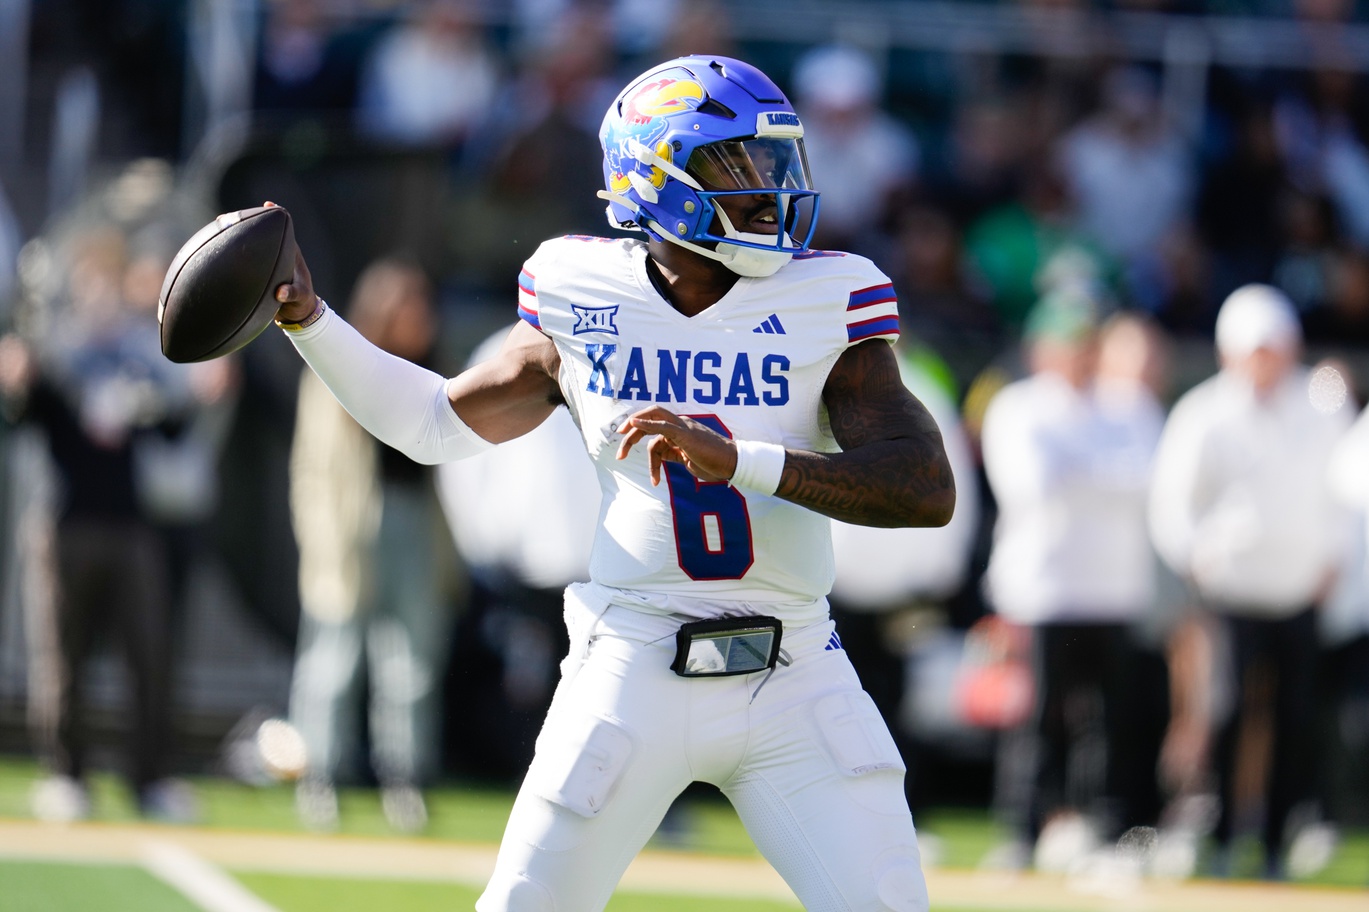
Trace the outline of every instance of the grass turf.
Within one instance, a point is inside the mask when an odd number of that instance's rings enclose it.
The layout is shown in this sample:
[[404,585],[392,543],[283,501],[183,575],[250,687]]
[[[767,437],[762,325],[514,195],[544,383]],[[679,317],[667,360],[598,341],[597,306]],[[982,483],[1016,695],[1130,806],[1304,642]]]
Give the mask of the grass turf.
[[[0,862],[0,912],[203,912],[200,908],[141,868],[130,866],[40,862]],[[280,912],[441,912],[472,908],[480,890],[460,884],[399,880],[345,879],[232,871],[235,880]],[[696,896],[687,897],[621,892],[610,901],[606,912],[695,912],[704,900]],[[706,902],[710,912],[793,912],[799,904],[747,899],[708,898]]]
[[[0,862],[0,912],[89,912],[120,912],[124,909],[177,912],[188,908],[175,893],[138,868]],[[248,873],[236,876],[285,912],[385,908],[405,912],[419,912],[431,908],[469,908],[476,892],[455,884],[348,880]],[[253,787],[225,779],[202,777],[192,781],[202,805],[204,828],[273,832],[301,832],[290,786]],[[429,792],[431,823],[426,839],[497,843],[513,799],[511,791],[452,783]],[[973,868],[1002,835],[982,809],[933,809],[919,816],[919,827],[931,848],[935,842],[938,865],[948,868]],[[758,857],[756,851],[729,804],[703,796],[684,805],[683,827],[669,843],[658,840],[653,846],[737,857]],[[1308,882],[1322,885],[1362,887],[1369,883],[1369,830],[1348,831],[1329,866]],[[29,757],[0,757],[0,818],[29,818],[28,793],[41,771]],[[389,833],[374,789],[344,789],[340,794],[343,834],[383,837]],[[96,819],[115,823],[138,820],[130,796],[114,774],[98,773],[90,777]],[[622,894],[609,905],[611,912],[697,908],[700,899]],[[746,899],[734,905],[708,900],[713,912],[769,911],[795,907]],[[1237,876],[1253,876],[1257,867],[1254,851],[1247,851],[1238,862]],[[113,903],[118,896],[120,905],[90,905],[92,895]],[[123,905],[123,898],[136,896],[138,901]],[[316,904],[312,897],[332,897]],[[69,895],[75,904],[61,905]]]
[[[0,912],[203,912],[140,868],[112,865],[0,862]],[[445,912],[471,908],[480,891],[457,884],[405,881],[344,879],[234,872],[237,881],[280,912],[427,912]],[[797,904],[762,900],[688,897],[643,893],[620,892],[609,902],[606,912],[694,912],[706,906],[709,912],[790,912],[801,907]],[[932,912],[998,912],[1002,910],[938,907],[934,902]]]
[[203,912],[200,908],[141,868],[120,865],[23,862],[0,862],[0,912],[145,912]]
[[[472,908],[480,890],[457,885],[399,881],[344,881],[333,879],[259,874],[235,875],[242,884],[282,912],[372,912],[378,908],[399,912],[448,912]],[[752,899],[733,900],[619,892],[609,903],[606,912],[695,912],[705,906],[712,912],[793,912],[800,905]]]

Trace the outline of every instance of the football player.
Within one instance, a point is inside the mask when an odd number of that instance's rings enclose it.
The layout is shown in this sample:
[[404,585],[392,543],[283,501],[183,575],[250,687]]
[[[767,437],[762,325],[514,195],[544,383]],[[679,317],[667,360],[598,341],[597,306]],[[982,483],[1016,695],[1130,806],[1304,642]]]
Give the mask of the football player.
[[494,874],[476,909],[539,912],[603,909],[621,875],[690,781],[712,782],[730,799],[760,849],[810,910],[925,910],[927,899],[914,826],[901,784],[905,770],[894,741],[840,646],[825,601],[834,574],[828,517],[875,526],[938,526],[951,519],[956,491],[936,423],[902,384],[891,344],[898,336],[897,302],[889,279],[864,257],[809,249],[818,200],[809,180],[801,119],[772,80],[739,59],[692,56],[663,63],[633,80],[608,109],[601,131],[609,221],[645,238],[566,237],[544,242],[520,273],[518,322],[498,356],[447,380],[374,349],[317,298],[303,258],[291,283],[280,288],[278,321],[311,366],[364,427],[421,462],[458,459],[529,432],[563,404],[570,407],[604,491],[588,582],[567,588],[564,610],[572,647],[503,838]]

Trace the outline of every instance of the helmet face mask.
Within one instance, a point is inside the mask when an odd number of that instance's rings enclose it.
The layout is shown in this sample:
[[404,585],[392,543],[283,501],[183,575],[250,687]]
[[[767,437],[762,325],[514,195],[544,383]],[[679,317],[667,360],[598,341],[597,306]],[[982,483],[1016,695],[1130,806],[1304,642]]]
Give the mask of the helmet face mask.
[[756,138],[747,140],[725,140],[698,147],[690,157],[684,169],[705,189],[697,193],[705,208],[705,214],[722,212],[717,220],[701,220],[705,227],[699,239],[713,242],[748,243],[737,238],[742,234],[773,236],[773,240],[754,242],[763,248],[806,249],[816,226],[817,195],[812,189],[801,139]]
[[631,82],[609,109],[600,132],[606,189],[598,194],[609,201],[608,216],[614,227],[639,229],[656,238],[676,243],[723,263],[743,275],[769,275],[788,262],[793,253],[808,249],[817,218],[818,194],[812,188],[802,140],[803,126],[778,87],[751,65],[730,58],[685,57],[656,67]]

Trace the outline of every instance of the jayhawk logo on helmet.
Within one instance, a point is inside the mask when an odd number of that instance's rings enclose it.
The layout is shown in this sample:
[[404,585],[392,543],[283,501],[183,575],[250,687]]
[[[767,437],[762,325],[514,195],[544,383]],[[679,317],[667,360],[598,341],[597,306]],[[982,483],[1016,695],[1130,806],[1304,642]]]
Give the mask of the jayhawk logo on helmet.
[[622,108],[622,118],[626,123],[634,125],[646,125],[659,116],[676,113],[695,108],[704,101],[705,95],[703,87],[697,82],[666,77],[645,84],[635,93],[624,101]]
[[[690,79],[663,77],[644,84],[622,102],[619,117],[604,142],[610,161],[609,186],[615,192],[624,192],[631,186],[626,172],[638,166],[628,147],[630,143],[642,143],[666,159],[673,157],[670,144],[659,139],[670,129],[663,117],[695,109],[705,100],[706,94],[702,85]],[[667,177],[660,168],[653,168],[647,176],[650,183],[658,189],[664,186]]]

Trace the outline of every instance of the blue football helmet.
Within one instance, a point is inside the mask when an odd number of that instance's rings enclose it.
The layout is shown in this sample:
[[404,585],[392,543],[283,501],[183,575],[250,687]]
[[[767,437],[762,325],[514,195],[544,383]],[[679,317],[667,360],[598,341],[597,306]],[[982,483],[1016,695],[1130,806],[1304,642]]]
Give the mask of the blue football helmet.
[[[607,215],[614,228],[634,228],[719,261],[743,276],[770,276],[789,261],[794,253],[807,250],[816,226],[819,194],[812,188],[800,119],[776,84],[752,65],[727,57],[689,56],[662,63],[633,80],[611,104],[600,130],[606,189],[598,194],[608,201]],[[735,196],[758,204],[748,210],[743,224],[737,226],[718,201]]]

